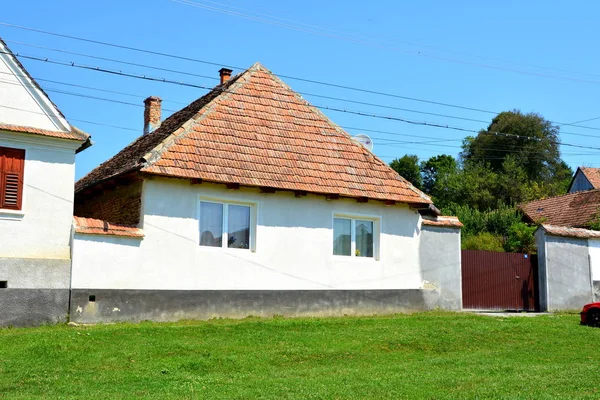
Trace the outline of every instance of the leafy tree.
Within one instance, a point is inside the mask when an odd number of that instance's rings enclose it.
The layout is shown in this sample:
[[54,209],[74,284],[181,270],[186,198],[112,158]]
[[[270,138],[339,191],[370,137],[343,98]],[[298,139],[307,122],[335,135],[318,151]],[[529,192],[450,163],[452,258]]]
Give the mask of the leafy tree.
[[559,127],[544,119],[541,115],[534,113],[524,114],[517,110],[499,113],[492,121],[488,128],[480,131],[476,137],[469,137],[464,142],[461,158],[464,162],[479,163],[487,163],[494,172],[502,172],[504,161],[511,155],[515,164],[522,167],[529,181],[548,182],[560,179],[566,174],[571,175],[573,171],[560,159],[559,142]]
[[432,157],[428,160],[421,163],[421,172],[423,176],[423,188],[425,192],[434,196],[436,191],[443,191],[447,177],[456,174],[458,170],[458,164],[454,157],[445,154]]
[[390,164],[390,167],[396,171],[400,175],[413,184],[416,188],[421,189],[423,188],[421,173],[419,166],[419,161],[418,156],[414,155],[409,155],[407,154],[401,158],[393,160]]

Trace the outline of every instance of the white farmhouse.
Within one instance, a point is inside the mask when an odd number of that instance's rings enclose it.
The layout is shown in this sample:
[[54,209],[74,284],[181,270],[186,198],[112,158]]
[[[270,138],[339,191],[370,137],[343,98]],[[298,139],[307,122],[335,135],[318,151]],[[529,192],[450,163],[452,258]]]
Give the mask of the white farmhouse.
[[430,198],[409,183],[260,64],[230,79],[231,70],[221,69],[221,85],[160,123],[160,98],[146,98],[145,134],[76,183],[75,227],[72,278],[71,317],[74,321],[164,320],[254,315],[332,315],[395,312],[442,307],[454,309],[461,308],[460,245],[460,223],[454,218],[437,218]]
[[19,325],[63,321],[67,319],[70,278],[70,244],[72,219],[75,154],[90,145],[89,136],[70,125],[58,109],[10,51],[4,42],[0,41],[0,325]]

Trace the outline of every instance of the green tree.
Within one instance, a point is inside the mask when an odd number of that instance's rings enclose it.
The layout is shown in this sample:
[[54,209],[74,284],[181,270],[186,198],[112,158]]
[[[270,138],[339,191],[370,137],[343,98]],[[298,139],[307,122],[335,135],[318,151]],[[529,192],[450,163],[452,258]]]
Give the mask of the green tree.
[[418,156],[414,155],[408,155],[408,154],[398,159],[394,159],[390,164],[390,167],[395,170],[398,174],[413,184],[416,188],[421,189],[423,188],[422,181],[421,172],[419,166],[419,161]]
[[476,137],[469,137],[464,141],[461,156],[461,160],[466,163],[485,163],[495,172],[503,172],[503,164],[510,155],[515,164],[523,168],[529,181],[542,182],[554,182],[561,179],[566,175],[572,175],[572,170],[560,159],[559,142],[559,128],[536,113],[524,114],[517,110],[499,113],[487,128],[480,131]]
[[460,171],[457,161],[451,155],[437,155],[421,163],[421,173],[423,177],[423,190],[432,197],[435,204],[441,208],[446,207],[460,200],[460,196],[459,191],[462,186],[458,178]]

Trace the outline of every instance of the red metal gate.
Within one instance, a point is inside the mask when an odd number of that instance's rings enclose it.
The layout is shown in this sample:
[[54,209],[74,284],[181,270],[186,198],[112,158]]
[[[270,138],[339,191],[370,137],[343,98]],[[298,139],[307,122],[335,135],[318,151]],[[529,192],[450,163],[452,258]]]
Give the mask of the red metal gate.
[[538,309],[537,292],[537,256],[518,253],[504,253],[487,251],[467,250],[462,250],[462,279],[463,309],[520,310],[534,311]]

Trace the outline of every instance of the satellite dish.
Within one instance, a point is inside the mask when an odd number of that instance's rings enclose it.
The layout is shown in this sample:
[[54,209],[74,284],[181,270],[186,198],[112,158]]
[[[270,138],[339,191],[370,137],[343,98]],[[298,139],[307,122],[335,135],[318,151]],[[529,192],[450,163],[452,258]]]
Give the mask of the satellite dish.
[[364,134],[359,134],[351,138],[358,143],[364,147],[368,150],[372,152],[373,148],[373,144],[372,140],[368,135]]

